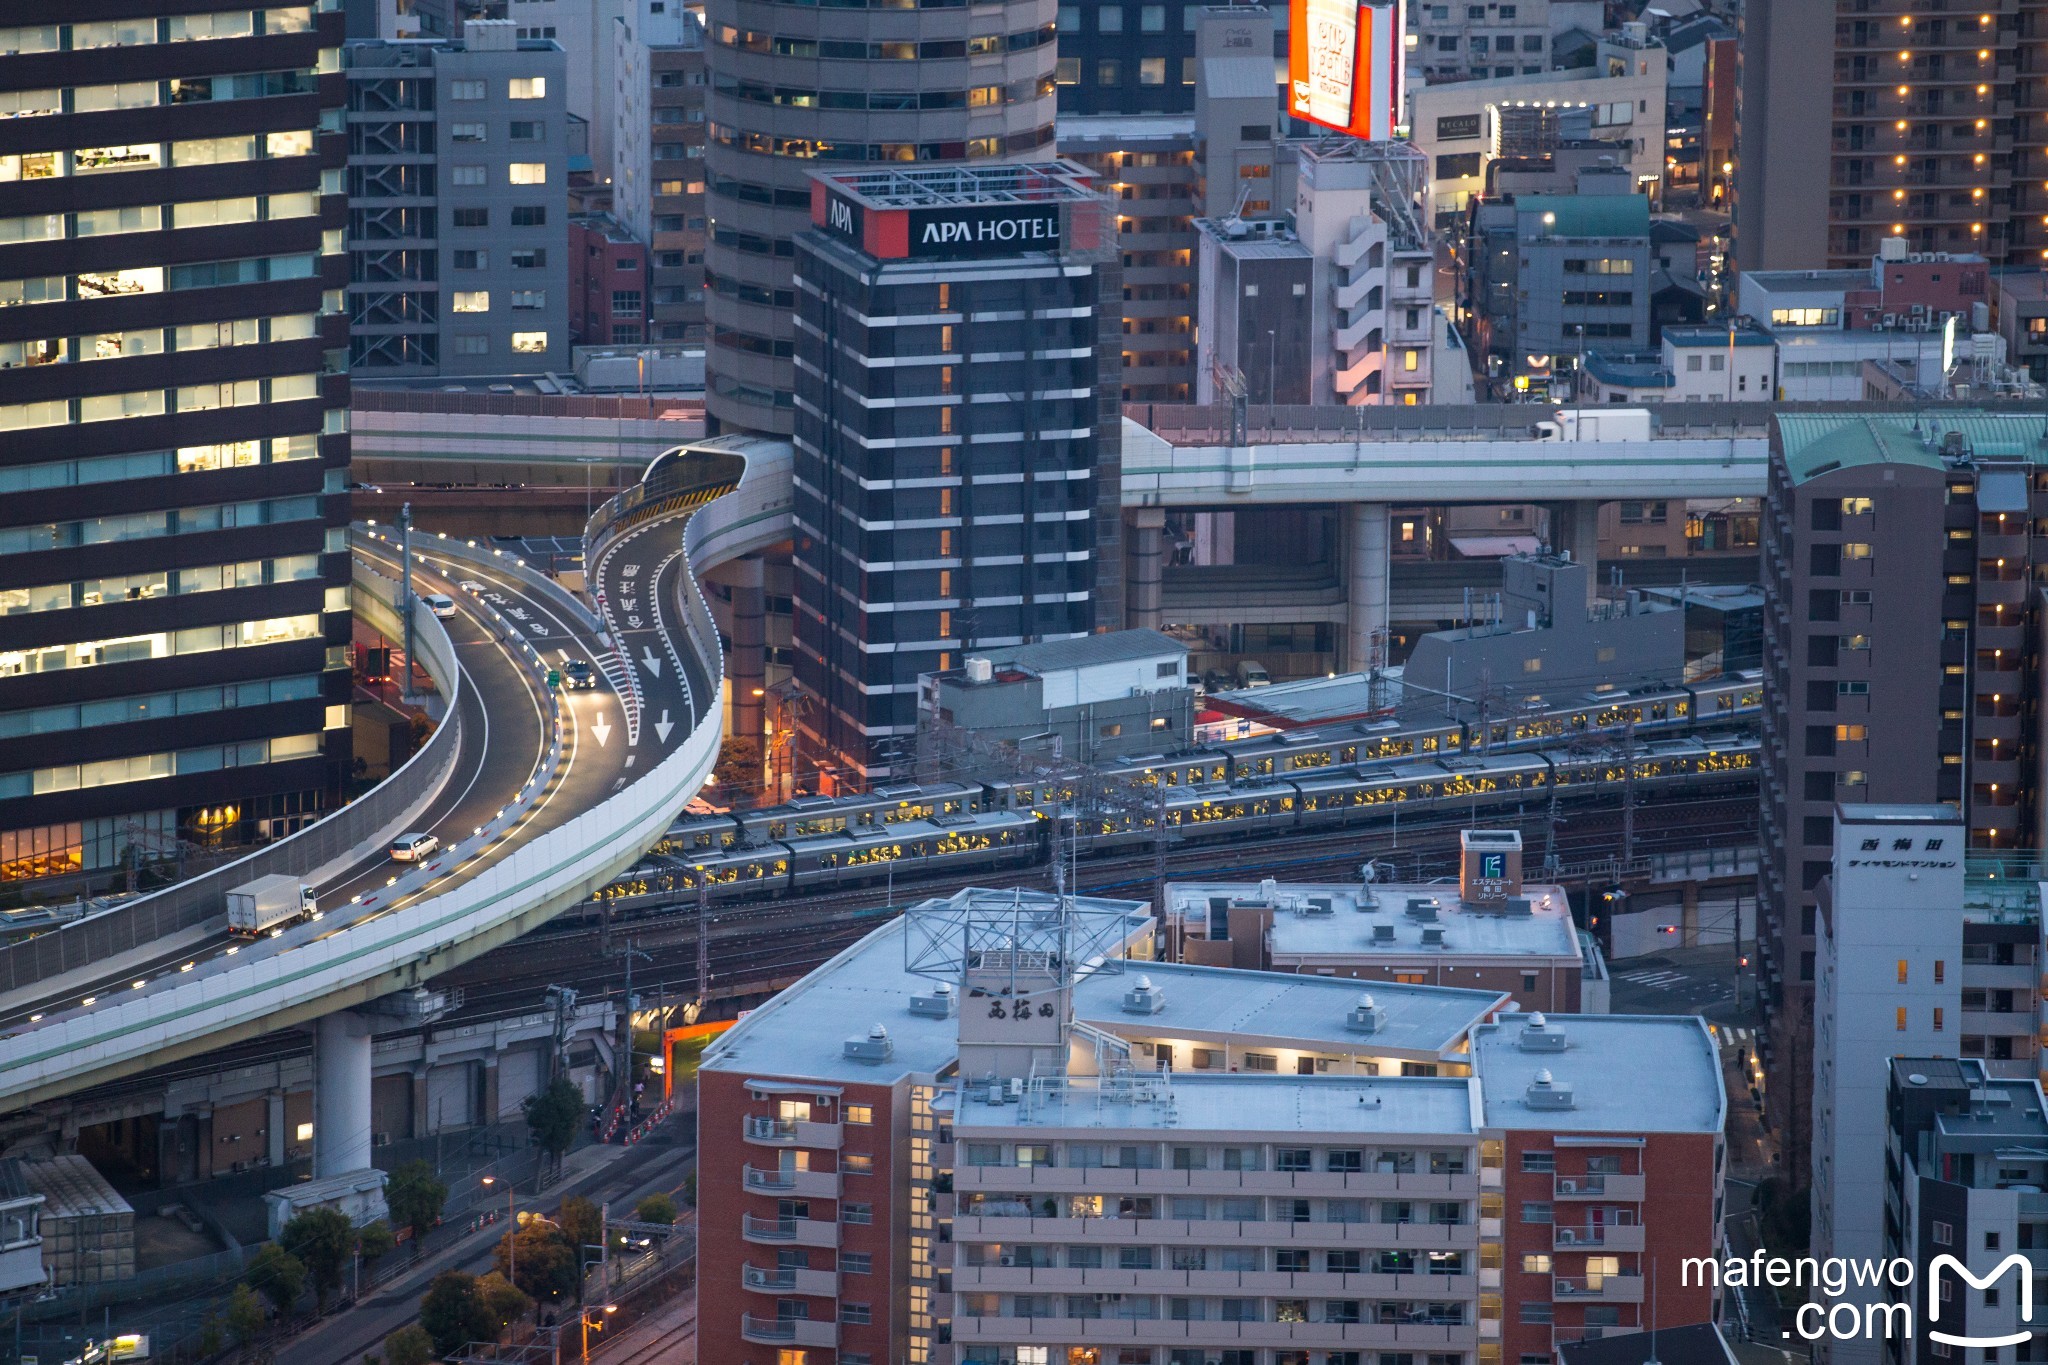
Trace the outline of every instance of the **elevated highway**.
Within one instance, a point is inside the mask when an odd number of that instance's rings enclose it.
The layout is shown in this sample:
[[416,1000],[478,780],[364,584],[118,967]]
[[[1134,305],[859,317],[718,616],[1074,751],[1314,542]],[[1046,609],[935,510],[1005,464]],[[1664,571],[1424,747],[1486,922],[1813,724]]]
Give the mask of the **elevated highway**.
[[[262,869],[308,874],[322,892],[322,918],[251,943],[227,942],[222,918],[210,912],[165,933],[152,896],[119,907],[132,947],[75,963],[57,943],[107,941],[99,916],[22,945],[0,1002],[0,1104],[15,1109],[212,1048],[319,1020],[320,1087],[316,1120],[316,1178],[342,1178],[369,1166],[369,1028],[353,1009],[412,989],[581,902],[641,856],[708,777],[720,742],[721,647],[689,565],[686,541],[693,514],[737,485],[744,462],[731,454],[657,459],[642,483],[606,503],[590,520],[588,557],[599,592],[594,613],[536,573],[464,542],[414,536],[417,590],[447,592],[459,605],[449,629],[420,612],[420,650],[454,700],[443,726],[460,740],[423,808],[395,813],[441,834],[443,849],[416,868],[388,862],[380,851],[388,830],[338,856],[316,838],[295,867],[273,846]],[[545,669],[580,655],[598,664],[604,685],[590,692],[557,696],[545,686]],[[357,541],[363,582],[397,576],[396,548],[373,531]]]

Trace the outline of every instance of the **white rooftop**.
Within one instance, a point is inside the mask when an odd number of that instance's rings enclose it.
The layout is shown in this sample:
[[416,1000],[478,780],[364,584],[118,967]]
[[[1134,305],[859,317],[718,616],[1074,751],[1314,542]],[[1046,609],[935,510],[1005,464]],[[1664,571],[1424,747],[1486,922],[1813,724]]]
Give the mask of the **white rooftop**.
[[[1554,1015],[1542,1020],[1544,1032],[1564,1035],[1562,1050],[1528,1050],[1523,1044],[1531,1024],[1543,1016],[1518,1014],[1478,1028],[1471,1037],[1474,1068],[1483,1090],[1485,1127],[1499,1129],[1535,1129],[1559,1132],[1719,1132],[1724,1124],[1726,1101],[1718,1050],[1703,1020],[1694,1015]],[[1552,1095],[1569,1091],[1569,1108],[1530,1103],[1529,1090],[1540,1073],[1548,1073]]]
[[[1461,900],[1455,881],[1422,884],[1279,884],[1270,940],[1274,962],[1321,958],[1344,962],[1408,957],[1581,958],[1580,942],[1562,888],[1528,883],[1521,893],[1530,903],[1530,915],[1511,915],[1494,908],[1472,909]],[[1188,924],[1206,924],[1212,902],[1262,900],[1258,883],[1180,882],[1167,887],[1168,915],[1184,917]],[[1409,901],[1435,901],[1435,918],[1421,919],[1409,914]],[[1441,944],[1424,941],[1428,930],[1441,930]],[[1330,913],[1315,913],[1317,901],[1328,901]],[[1392,939],[1374,937],[1387,926],[1392,928]]]
[[955,1133],[992,1129],[1166,1130],[1178,1135],[1215,1134],[1238,1139],[1251,1132],[1366,1134],[1466,1135],[1475,1132],[1474,1101],[1470,1078],[1369,1078],[1248,1074],[1154,1078],[1123,1092],[1092,1077],[1041,1083],[1019,1102],[989,1103],[986,1087],[962,1087]]
[[[911,1076],[934,1076],[953,1067],[958,1055],[958,1018],[912,1013],[911,997],[932,996],[940,982],[907,970],[906,921],[900,916],[857,942],[741,1020],[706,1050],[701,1069],[768,1078],[796,1078],[886,1085]],[[878,1023],[887,1031],[891,1054],[883,1061],[866,1061],[844,1055],[847,1039],[864,1036]],[[1133,930],[1149,932],[1150,911],[1139,903],[1080,897],[1074,901],[1079,909],[1121,909],[1131,914]],[[1004,909],[1019,899],[1016,890],[980,891],[970,888],[954,898],[984,895]],[[1024,892],[1026,902],[1054,900],[1048,893]]]
[[[1511,998],[1495,991],[1377,982],[1364,989],[1354,980],[1154,962],[1132,963],[1124,973],[1093,976],[1076,985],[1073,1009],[1078,1020],[1124,1037],[1243,1041],[1283,1040],[1372,1056],[1435,1060],[1457,1050],[1470,1030]],[[1123,998],[1140,976],[1151,980],[1164,1006],[1153,1014],[1125,1011]],[[1371,1034],[1349,1028],[1346,1017],[1367,993],[1381,1012],[1382,1023]]]

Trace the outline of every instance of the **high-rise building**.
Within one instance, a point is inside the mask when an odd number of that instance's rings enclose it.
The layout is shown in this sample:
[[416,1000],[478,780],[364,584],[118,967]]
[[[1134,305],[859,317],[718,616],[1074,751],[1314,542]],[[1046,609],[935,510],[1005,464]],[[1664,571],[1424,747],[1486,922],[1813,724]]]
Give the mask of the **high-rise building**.
[[1417,39],[1415,54],[1425,81],[1447,82],[1541,74],[1550,69],[1556,40],[1576,31],[1598,34],[1605,26],[1604,6],[1597,0],[1523,0],[1515,5],[1419,4],[1410,7]]
[[1685,1280],[1682,1260],[1718,1252],[1725,1105],[1716,1046],[1698,1018],[1515,1015],[1504,991],[1321,978],[1151,962],[1152,923],[1143,904],[973,889],[914,908],[749,1016],[708,1051],[699,1077],[701,1337],[708,1358],[767,1361],[773,1349],[846,1365],[929,1359],[946,1338],[961,1365],[1084,1360],[1169,1365],[1357,1365],[1374,1355],[1409,1354],[1441,1365],[1546,1358],[1561,1340],[1714,1319],[1714,1289]]
[[332,804],[350,767],[347,410],[341,47],[344,16],[330,4],[271,5],[173,14],[151,0],[112,0],[73,20],[60,6],[0,29],[1,180],[0,315],[0,852],[0,879],[92,871],[175,854],[179,840],[224,844],[292,829]]
[[648,342],[700,343],[704,340],[705,162],[705,95],[707,84],[703,24],[695,14],[670,0],[636,0],[634,10],[614,27],[616,87],[611,169],[614,216],[648,249]]
[[2043,136],[2048,110],[2048,4],[2041,0],[2002,0],[1951,13],[1931,11],[1903,0],[1877,0],[1849,11],[1798,0],[1770,0],[1742,8],[1734,210],[1736,254],[1742,270],[1848,268],[1863,265],[1887,236],[1905,235],[1913,251],[1979,252],[1996,264],[2038,264],[2048,257],[2048,151]]
[[719,427],[788,435],[793,427],[795,333],[792,315],[793,237],[810,227],[810,171],[820,163],[1031,162],[1051,155],[1054,139],[1054,0],[1016,0],[1002,6],[997,25],[985,9],[962,7],[807,7],[756,0],[711,0],[706,9],[710,83],[707,134],[707,409]]
[[1071,638],[1123,625],[1117,369],[1120,316],[1115,245],[1106,204],[1082,170],[1066,162],[850,172],[816,177],[812,229],[796,237],[795,677],[814,705],[798,717],[803,762],[867,782],[902,772],[914,759],[919,675],[946,670],[978,648]]
[[1948,410],[1916,421],[1911,414],[1779,414],[1774,425],[1763,535],[1764,635],[1763,843],[1759,969],[1768,1077],[1766,1103],[1795,1181],[1806,1179],[1816,950],[1816,888],[1831,873],[1837,802],[1955,806],[1971,850],[1992,852],[2041,847],[2038,715],[2025,701],[2034,688],[2030,631],[2039,628],[2031,579],[2048,554],[2039,519],[2048,509],[2041,459],[2042,420]]
[[568,137],[561,49],[549,39],[518,39],[511,21],[470,20],[460,42],[362,42],[347,46],[351,356],[354,370],[366,377],[501,375],[561,370],[568,367]]

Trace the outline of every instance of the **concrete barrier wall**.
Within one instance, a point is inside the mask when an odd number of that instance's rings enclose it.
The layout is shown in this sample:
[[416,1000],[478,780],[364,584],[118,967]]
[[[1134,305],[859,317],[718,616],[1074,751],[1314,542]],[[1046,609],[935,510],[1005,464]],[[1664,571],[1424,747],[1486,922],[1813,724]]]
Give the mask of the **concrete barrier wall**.
[[[224,892],[256,878],[277,873],[308,876],[395,835],[441,790],[460,751],[461,729],[455,702],[463,683],[454,648],[443,624],[423,611],[416,619],[416,640],[421,663],[450,702],[448,716],[417,752],[385,781],[355,801],[294,834],[220,868],[58,929],[0,949],[0,991],[16,991],[225,916]],[[358,609],[389,634],[397,632],[396,584],[357,568],[355,583]]]

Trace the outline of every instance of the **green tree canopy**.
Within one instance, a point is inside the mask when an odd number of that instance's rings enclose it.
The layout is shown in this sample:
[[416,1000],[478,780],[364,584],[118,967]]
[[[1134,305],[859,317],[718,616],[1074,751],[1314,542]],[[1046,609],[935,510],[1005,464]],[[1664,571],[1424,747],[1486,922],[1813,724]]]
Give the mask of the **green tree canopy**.
[[558,1077],[543,1090],[523,1101],[524,1112],[535,1141],[557,1164],[573,1143],[584,1116],[583,1096],[576,1085],[564,1077]]
[[329,1294],[339,1288],[354,1253],[356,1236],[352,1221],[339,1211],[328,1208],[313,1208],[295,1215],[281,1230],[278,1244],[302,1263],[314,1289],[318,1308],[324,1311]]
[[674,1199],[666,1193],[657,1192],[643,1197],[636,1206],[634,1216],[637,1221],[648,1223],[673,1224],[678,1216],[678,1210]]
[[428,1365],[435,1359],[435,1344],[427,1331],[418,1324],[408,1324],[389,1335],[384,1342],[384,1365]]
[[497,1329],[482,1300],[476,1277],[458,1271],[445,1271],[435,1277],[420,1303],[419,1325],[429,1337],[435,1354],[441,1358],[453,1353],[469,1342],[495,1340]]
[[448,1195],[448,1187],[435,1175],[432,1167],[422,1159],[402,1164],[390,1173],[385,1192],[391,1219],[395,1225],[409,1228],[412,1232],[417,1255],[419,1241],[440,1218]]
[[264,1246],[249,1262],[244,1275],[244,1282],[270,1302],[280,1315],[289,1315],[303,1292],[307,1281],[306,1267],[298,1258],[275,1242]]

